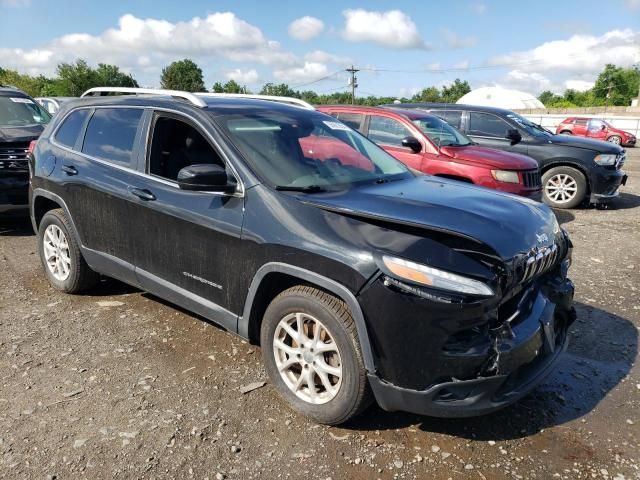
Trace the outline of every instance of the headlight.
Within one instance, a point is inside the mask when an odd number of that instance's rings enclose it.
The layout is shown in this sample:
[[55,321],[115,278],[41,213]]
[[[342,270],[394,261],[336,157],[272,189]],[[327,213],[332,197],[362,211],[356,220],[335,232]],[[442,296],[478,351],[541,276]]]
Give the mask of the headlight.
[[615,165],[617,156],[614,154],[598,154],[594,159],[594,161],[598,164],[602,166],[610,166]]
[[492,176],[497,180],[502,182],[511,183],[519,183],[519,178],[518,173],[514,171],[500,170],[492,170]]
[[384,264],[389,271],[398,278],[411,281],[420,284],[440,289],[469,294],[488,296],[494,295],[493,290],[484,283],[479,281],[424,265],[416,263],[395,257],[383,256],[383,260]]

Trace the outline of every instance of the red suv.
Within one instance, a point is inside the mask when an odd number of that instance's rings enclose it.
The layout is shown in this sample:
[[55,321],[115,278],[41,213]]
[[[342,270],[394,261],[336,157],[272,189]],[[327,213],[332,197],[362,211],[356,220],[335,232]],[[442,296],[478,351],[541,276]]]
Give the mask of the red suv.
[[351,127],[359,131],[406,165],[416,170],[429,174],[463,181],[539,200],[541,196],[541,183],[538,163],[527,156],[478,146],[467,137],[438,117],[421,111],[415,110],[353,106],[319,106],[317,110],[330,114]]
[[582,136],[601,140],[624,146],[635,146],[636,142],[636,137],[632,134],[614,127],[607,122],[601,119],[577,117],[570,117],[561,122],[556,129],[556,134],[565,134]]

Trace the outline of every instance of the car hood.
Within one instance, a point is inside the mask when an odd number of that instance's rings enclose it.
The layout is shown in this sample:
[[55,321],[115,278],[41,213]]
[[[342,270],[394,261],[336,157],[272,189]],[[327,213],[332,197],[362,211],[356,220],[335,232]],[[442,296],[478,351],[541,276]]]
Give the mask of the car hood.
[[538,168],[538,163],[533,159],[525,155],[509,152],[473,145],[461,147],[442,147],[441,152],[448,156],[458,160],[467,161],[506,170],[529,170]]
[[505,261],[516,255],[526,253],[536,246],[550,245],[559,229],[555,215],[548,207],[535,201],[460,182],[428,176],[420,176],[411,179],[355,188],[346,191],[321,194],[301,195],[301,200],[306,203],[327,210],[355,217],[380,221],[390,224],[390,229],[394,223],[432,231],[443,232],[472,239],[486,245]]
[[40,124],[33,125],[16,127],[0,126],[0,143],[19,142],[26,142],[37,139],[43,131],[45,126]]
[[606,153],[617,154],[622,152],[622,148],[618,146],[608,142],[570,135],[551,135],[548,142],[557,145],[561,145],[586,149],[601,153]]

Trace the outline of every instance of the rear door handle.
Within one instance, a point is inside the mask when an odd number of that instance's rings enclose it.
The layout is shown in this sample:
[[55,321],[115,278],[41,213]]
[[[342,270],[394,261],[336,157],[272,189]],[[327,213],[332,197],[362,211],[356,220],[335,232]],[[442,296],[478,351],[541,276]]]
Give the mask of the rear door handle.
[[73,176],[71,175],[76,175],[78,174],[78,170],[72,165],[62,165],[61,169],[68,175]]
[[146,189],[137,188],[133,187],[129,187],[129,192],[134,195],[143,200],[148,201],[152,201],[156,199],[156,196],[150,191]]

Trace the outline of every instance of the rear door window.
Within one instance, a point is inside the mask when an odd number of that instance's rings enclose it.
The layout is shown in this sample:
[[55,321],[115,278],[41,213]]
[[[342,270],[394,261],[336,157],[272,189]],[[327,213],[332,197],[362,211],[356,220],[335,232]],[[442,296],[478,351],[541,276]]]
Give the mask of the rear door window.
[[450,110],[436,110],[431,113],[443,119],[449,124],[457,129],[461,130],[462,122],[462,111]]
[[505,138],[508,130],[513,128],[509,124],[499,117],[495,115],[481,112],[469,112],[469,121],[468,134],[487,137]]
[[402,147],[402,140],[406,137],[413,136],[412,132],[400,122],[394,119],[376,115],[371,115],[369,122],[368,138],[374,142],[383,145],[398,147]]
[[128,108],[102,108],[96,110],[91,118],[87,127],[83,145],[82,152],[88,155],[124,166],[132,167],[132,154],[136,136],[143,110]]
[[355,130],[362,131],[365,116],[362,114],[342,112],[338,112],[336,116],[340,121]]
[[56,142],[69,148],[73,148],[75,145],[81,130],[85,122],[90,110],[86,109],[80,109],[82,110],[77,110],[71,113],[65,118],[55,135]]

